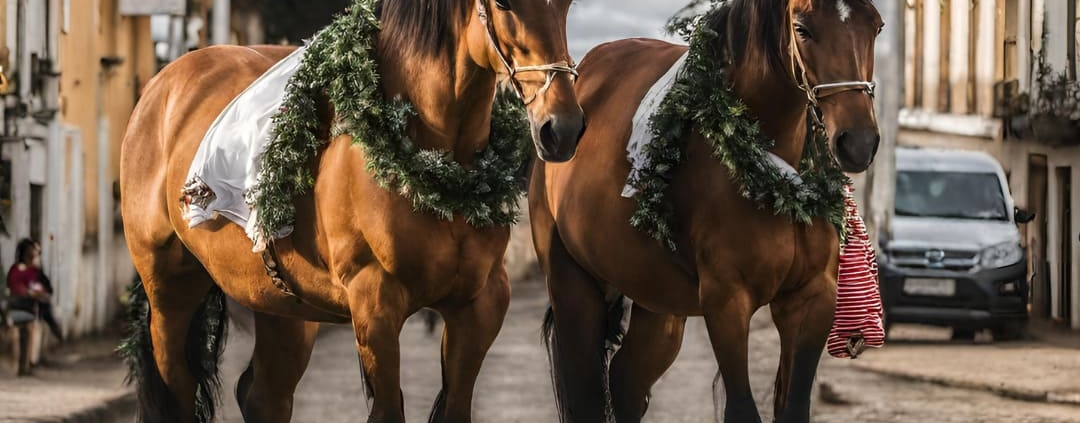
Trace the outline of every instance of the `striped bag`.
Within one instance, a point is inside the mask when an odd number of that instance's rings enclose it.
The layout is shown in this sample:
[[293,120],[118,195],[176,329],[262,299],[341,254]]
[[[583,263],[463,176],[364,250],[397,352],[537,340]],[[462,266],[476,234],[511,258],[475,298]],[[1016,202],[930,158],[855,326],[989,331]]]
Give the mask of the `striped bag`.
[[871,243],[864,223],[858,212],[857,206],[853,198],[854,188],[848,184],[845,189],[845,202],[847,218],[847,241],[840,254],[836,309],[833,325],[828,336],[827,349],[830,355],[840,358],[855,358],[868,347],[878,348],[884,344],[885,336],[883,325],[883,310],[878,282],[878,270],[875,251]]

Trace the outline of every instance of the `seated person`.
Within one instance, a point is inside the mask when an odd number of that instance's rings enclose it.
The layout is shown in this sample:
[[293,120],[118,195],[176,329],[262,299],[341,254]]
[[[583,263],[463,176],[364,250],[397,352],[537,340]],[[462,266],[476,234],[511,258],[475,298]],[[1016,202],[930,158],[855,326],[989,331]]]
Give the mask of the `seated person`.
[[[16,263],[12,265],[7,276],[7,285],[10,297],[10,308],[14,310],[22,310],[38,316],[48,324],[53,334],[62,342],[63,338],[61,330],[53,315],[50,303],[52,290],[51,285],[40,269],[40,247],[34,240],[24,239],[18,243],[16,250]],[[20,330],[20,350],[19,371],[20,376],[29,373],[26,354],[29,343],[27,332]]]

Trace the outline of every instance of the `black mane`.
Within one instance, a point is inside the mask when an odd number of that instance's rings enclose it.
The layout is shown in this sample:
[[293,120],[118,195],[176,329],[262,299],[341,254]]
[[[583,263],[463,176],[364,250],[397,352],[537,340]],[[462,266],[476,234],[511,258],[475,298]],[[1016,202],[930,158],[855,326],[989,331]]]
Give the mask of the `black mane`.
[[458,34],[465,23],[472,3],[468,0],[380,0],[376,6],[376,12],[382,24],[383,32],[383,39],[386,43],[386,48],[426,56],[437,55],[448,50],[456,40]]
[[734,62],[741,63],[750,49],[759,49],[754,56],[764,58],[769,70],[785,73],[786,39],[788,25],[789,1],[767,0],[733,0],[726,3],[720,13],[710,14],[710,21],[704,23],[710,28],[719,33],[733,56]]

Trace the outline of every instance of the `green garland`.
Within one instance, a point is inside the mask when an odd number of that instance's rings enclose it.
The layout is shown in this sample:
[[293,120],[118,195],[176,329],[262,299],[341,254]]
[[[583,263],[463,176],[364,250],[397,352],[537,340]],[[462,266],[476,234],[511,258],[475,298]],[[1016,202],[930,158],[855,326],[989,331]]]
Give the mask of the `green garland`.
[[329,142],[318,135],[323,123],[319,116],[320,100],[329,99],[335,114],[331,137],[347,133],[363,149],[367,171],[382,187],[396,192],[411,201],[417,212],[429,212],[448,220],[459,214],[474,226],[510,225],[516,222],[519,210],[518,200],[524,191],[529,145],[529,130],[523,105],[514,96],[500,92],[493,107],[489,147],[478,153],[472,167],[468,169],[452,159],[451,152],[420,149],[405,134],[407,122],[418,114],[408,102],[399,98],[386,100],[381,89],[374,47],[380,28],[372,0],[355,0],[349,9],[316,35],[305,53],[298,71],[290,80],[281,110],[273,119],[273,136],[261,159],[259,179],[246,198],[259,212],[259,232],[268,240],[295,221],[294,200],[313,187],[315,178],[311,166],[320,149]]
[[[843,187],[849,180],[838,167],[829,153],[823,131],[813,127],[809,131],[799,174],[802,184],[798,184],[778,171],[766,155],[775,142],[762,134],[758,123],[749,110],[728,87],[723,71],[724,66],[714,54],[723,50],[721,36],[703,23],[713,21],[707,16],[700,20],[688,38],[690,50],[683,70],[656,112],[649,118],[653,141],[644,148],[650,167],[641,170],[631,183],[639,191],[636,197],[638,207],[630,223],[674,251],[676,246],[672,238],[673,209],[665,193],[671,179],[671,171],[681,163],[686,139],[695,128],[710,145],[714,156],[726,167],[740,194],[756,203],[760,209],[771,209],[776,215],[787,215],[795,222],[810,224],[814,217],[821,217],[836,227],[842,238],[844,234]],[[723,5],[713,7],[707,14],[718,13]]]

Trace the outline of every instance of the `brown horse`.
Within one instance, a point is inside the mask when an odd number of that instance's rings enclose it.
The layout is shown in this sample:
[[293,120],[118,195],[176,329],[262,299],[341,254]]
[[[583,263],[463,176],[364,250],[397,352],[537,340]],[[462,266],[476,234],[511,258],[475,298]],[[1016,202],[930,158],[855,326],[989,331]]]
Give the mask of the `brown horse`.
[[[674,208],[676,254],[629,224],[636,201],[619,196],[630,169],[626,148],[636,104],[688,48],[655,40],[631,39],[604,44],[592,50],[580,63],[581,78],[574,88],[591,123],[580,141],[576,158],[566,164],[536,163],[531,181],[529,200],[535,247],[546,275],[552,308],[545,323],[551,354],[555,387],[562,421],[597,422],[613,417],[620,422],[640,421],[647,408],[649,389],[678,356],[686,316],[704,316],[726,393],[725,422],[761,421],[748,381],[748,338],[750,318],[756,309],[768,303],[781,338],[781,358],[776,381],[775,412],[779,422],[809,422],[811,386],[834,312],[838,264],[838,236],[833,226],[818,217],[812,226],[793,222],[789,217],[762,210],[739,194],[727,171],[695,128],[686,140],[682,163],[673,171],[667,195]],[[825,94],[820,88],[868,86],[873,73],[874,40],[883,23],[869,0],[731,0],[701,24],[717,32],[730,51],[711,52],[731,60],[726,73],[731,88],[759,120],[764,133],[777,141],[771,151],[796,168],[804,148],[809,91],[817,93],[832,152],[846,172],[862,172],[870,165],[879,140],[872,100],[865,90],[835,90]],[[633,300],[629,329],[608,365],[604,342],[616,328],[621,308],[612,303],[621,294]]]
[[[134,351],[141,421],[210,421],[213,415],[213,392],[221,324],[206,332],[203,322],[221,320],[222,293],[255,312],[256,351],[238,396],[246,421],[289,421],[293,393],[310,356],[315,326],[302,321],[352,323],[371,404],[369,422],[404,421],[399,375],[399,333],[407,317],[423,307],[435,308],[444,316],[442,389],[432,411],[432,421],[470,422],[473,388],[483,359],[501,326],[509,300],[509,285],[502,261],[510,232],[504,227],[476,228],[460,217],[448,221],[431,214],[414,212],[410,200],[380,187],[365,169],[365,157],[348,136],[334,137],[311,165],[316,176],[314,189],[295,201],[297,213],[293,234],[272,244],[279,273],[291,289],[291,295],[276,287],[243,229],[220,218],[189,230],[177,204],[187,171],[206,129],[228,102],[285,53],[275,49],[222,46],[195,51],[170,64],[149,84],[131,119],[122,147],[121,186],[126,239],[148,299],[149,327],[141,327],[152,345]],[[384,96],[410,100],[418,115],[409,122],[408,135],[419,147],[446,151],[467,167],[487,144],[496,79],[508,77],[526,99],[535,144],[542,160],[570,160],[585,123],[572,89],[573,71],[564,36],[569,0],[511,2],[503,0],[383,0],[377,9],[382,27],[375,48]],[[322,126],[328,137],[332,109],[326,104]]]

